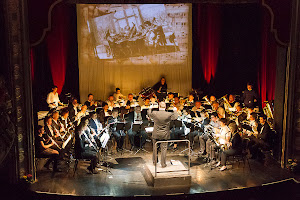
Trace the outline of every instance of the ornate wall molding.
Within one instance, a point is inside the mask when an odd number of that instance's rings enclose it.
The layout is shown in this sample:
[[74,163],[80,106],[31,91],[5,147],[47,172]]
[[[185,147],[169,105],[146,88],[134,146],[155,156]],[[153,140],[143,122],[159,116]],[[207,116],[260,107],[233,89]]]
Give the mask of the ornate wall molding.
[[276,28],[274,28],[274,20],[275,16],[273,11],[271,7],[264,1],[266,0],[262,0],[262,6],[266,8],[267,9],[269,13],[271,18],[270,25],[270,32],[274,34],[274,37],[277,43],[285,47],[288,47],[289,45],[289,44],[280,40],[278,36],[278,32]]
[[41,43],[44,39],[46,35],[46,33],[50,31],[51,30],[52,16],[52,12],[55,6],[56,6],[64,0],[58,0],[56,1],[49,7],[48,14],[48,20],[47,27],[43,29],[43,32],[41,38],[35,42],[31,44],[31,46],[35,46]]

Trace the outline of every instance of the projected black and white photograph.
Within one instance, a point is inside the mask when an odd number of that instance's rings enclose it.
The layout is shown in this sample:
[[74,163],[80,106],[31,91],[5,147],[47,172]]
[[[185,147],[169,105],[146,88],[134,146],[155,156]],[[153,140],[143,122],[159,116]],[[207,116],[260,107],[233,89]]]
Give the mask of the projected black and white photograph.
[[[179,49],[178,43],[175,36],[175,32],[172,23],[172,18],[168,16],[164,4],[140,4],[138,5],[131,5],[126,9],[123,8],[126,6],[117,7],[118,11],[116,9],[109,14],[94,18],[88,21],[89,31],[93,34],[95,41],[95,52],[100,59],[124,58],[172,52],[178,51]],[[115,8],[115,5],[111,5],[110,9]]]

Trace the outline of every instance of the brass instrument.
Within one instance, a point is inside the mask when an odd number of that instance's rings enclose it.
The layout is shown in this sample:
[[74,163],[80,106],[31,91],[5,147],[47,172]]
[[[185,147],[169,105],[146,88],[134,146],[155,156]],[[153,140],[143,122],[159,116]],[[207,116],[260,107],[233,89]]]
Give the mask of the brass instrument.
[[208,99],[207,95],[203,97],[203,98],[209,106],[210,104],[211,106],[211,103]]
[[264,114],[266,115],[268,119],[267,121],[271,128],[273,128],[273,118],[274,120],[273,112],[271,108],[271,106],[269,102],[270,101],[265,101],[266,105],[263,109]]
[[228,96],[226,95],[225,95],[222,97],[220,98],[223,99],[225,105],[226,104],[228,107],[228,108],[232,108],[232,107],[228,101],[226,97]]

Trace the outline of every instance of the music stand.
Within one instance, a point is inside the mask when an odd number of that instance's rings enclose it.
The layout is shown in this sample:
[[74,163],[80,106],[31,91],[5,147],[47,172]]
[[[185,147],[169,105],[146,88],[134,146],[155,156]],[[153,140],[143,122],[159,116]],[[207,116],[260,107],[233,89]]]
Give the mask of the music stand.
[[149,153],[148,151],[142,148],[142,135],[141,131],[143,131],[144,130],[145,132],[145,126],[142,121],[140,122],[142,123],[137,122],[139,123],[133,123],[132,126],[132,131],[134,131],[138,133],[140,138],[140,144],[139,149],[135,152],[134,156],[135,155],[140,151],[143,151],[147,153]]

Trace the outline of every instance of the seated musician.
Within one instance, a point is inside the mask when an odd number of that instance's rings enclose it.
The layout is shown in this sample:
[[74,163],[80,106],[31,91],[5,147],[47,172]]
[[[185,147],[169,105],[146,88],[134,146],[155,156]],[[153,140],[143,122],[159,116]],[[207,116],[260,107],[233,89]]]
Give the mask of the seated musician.
[[254,108],[252,107],[247,107],[247,120],[251,119],[250,118],[250,116],[253,112],[254,114]]
[[[45,127],[44,125],[45,132],[47,135],[48,136],[52,138],[60,147],[62,143],[63,142],[59,141],[60,140],[60,136],[58,132],[53,128],[52,123],[52,118],[48,116],[47,115],[44,119],[44,121]],[[57,150],[58,150],[60,149],[56,146],[52,146]]]
[[87,168],[90,173],[92,173],[96,174],[98,172],[95,169],[98,162],[98,158],[97,155],[98,149],[97,145],[91,136],[91,131],[89,127],[88,128],[89,120],[87,117],[83,117],[79,125],[76,129],[75,134],[75,152],[76,158],[89,159],[91,160],[90,166],[88,167]]
[[73,122],[77,119],[75,119],[78,112],[80,111],[78,102],[76,98],[72,98],[71,101],[71,102],[68,107],[69,115],[69,119],[70,117],[71,122]]
[[174,94],[170,92],[169,92],[166,99],[165,98],[165,103],[170,103],[171,105],[174,101]]
[[243,103],[245,107],[250,107],[254,108],[255,106],[255,102],[257,102],[258,97],[257,93],[253,90],[253,85],[251,83],[247,83],[247,90],[245,90],[242,92],[243,94],[241,98],[241,100]]
[[111,133],[115,138],[117,143],[117,151],[122,151],[123,149],[123,145],[125,136],[125,132],[122,130],[117,130],[117,122],[120,121],[121,121],[121,119],[118,115],[118,111],[117,109],[113,109],[112,114],[113,115],[109,118],[108,119],[109,129]]
[[128,100],[127,100],[125,108],[128,109],[130,109],[130,107],[135,107],[136,105],[136,101],[133,97],[133,94],[131,93],[129,94],[128,95]]
[[251,127],[248,127],[252,129],[250,130],[244,129],[244,133],[248,136],[246,137],[252,137],[250,136],[257,137],[258,133],[258,129],[257,114],[255,113],[251,113],[250,115],[249,122],[249,126]]
[[141,138],[141,142],[140,147],[143,148],[146,142],[147,136],[147,134],[145,130],[143,130],[143,126],[140,131],[134,130],[133,129],[133,124],[140,124],[144,123],[142,117],[141,111],[141,107],[138,106],[134,108],[134,112],[129,113],[128,116],[128,120],[131,124],[131,128],[128,130],[128,134],[131,146],[131,150],[135,150],[134,149],[135,144],[134,139],[137,134],[139,134]]
[[49,169],[49,165],[53,162],[53,172],[61,172],[61,170],[56,166],[58,165],[59,153],[58,151],[52,148],[50,148],[54,146],[54,142],[49,139],[45,134],[44,129],[44,127],[39,125],[37,129],[37,131],[38,131],[35,139],[36,147],[35,145],[36,151],[36,157],[48,157],[50,158],[46,163],[44,166],[45,168]]
[[53,86],[52,89],[52,90],[47,96],[47,101],[46,99],[49,108],[51,109],[54,108],[58,107],[59,105],[63,105],[60,101],[57,91],[57,86]]
[[188,97],[186,104],[186,106],[193,106],[194,104],[194,96],[191,94],[189,94]]
[[88,94],[88,100],[83,104],[86,105],[88,110],[94,110],[97,106],[97,102],[94,101],[94,97],[93,94],[89,93],[91,94]]
[[157,107],[158,109],[158,103],[155,97],[151,97],[150,100],[150,105],[154,106],[152,107]]
[[231,123],[228,126],[232,135],[231,136],[228,149],[223,151],[222,150],[220,156],[220,160],[217,164],[216,167],[222,166],[219,171],[223,171],[227,169],[226,164],[226,162],[229,156],[240,154],[242,150],[242,140],[239,134],[238,129],[238,128],[235,122]]
[[111,112],[108,110],[109,108],[107,103],[105,101],[102,105],[103,109],[102,108],[98,114],[99,118],[99,119],[103,126],[106,122],[108,117],[111,116]]
[[212,107],[214,111],[218,113],[219,118],[225,118],[225,112],[224,107],[223,109],[220,105],[219,107],[219,102],[218,104],[215,100],[212,104]]
[[212,97],[211,95],[209,101],[211,106],[213,103],[213,102],[217,101],[216,97],[212,95]]
[[215,138],[212,138],[208,139],[207,143],[207,147],[206,151],[208,152],[208,156],[210,159],[211,160],[216,160],[217,158],[215,153],[218,148],[219,150],[222,146],[223,147],[226,149],[228,148],[231,136],[231,132],[227,125],[227,121],[225,118],[221,118],[220,121],[220,129],[219,131],[215,131],[213,137]]
[[271,143],[271,130],[269,124],[267,123],[267,119],[266,115],[261,115],[259,118],[258,134],[256,138],[251,138],[253,139],[249,142],[248,147],[252,156],[253,159],[259,158],[257,159],[263,159],[263,155],[261,152],[261,150],[269,150],[272,144]]
[[58,111],[54,111],[51,116],[52,116],[52,126],[60,136],[60,139],[62,139],[62,135],[64,135],[63,132],[64,132],[64,128],[63,128],[61,123],[60,122],[59,117],[59,113]]
[[146,98],[144,102],[144,105],[141,106],[141,110],[148,109],[150,108],[150,99],[148,98]]
[[73,126],[73,125],[69,118],[69,113],[68,109],[64,108],[66,109],[62,109],[61,111],[61,115],[60,122],[61,123],[63,128],[65,132],[69,132],[69,131]]
[[122,96],[120,88],[116,88],[116,91],[113,95],[115,101],[117,101],[121,99],[125,99],[127,97],[123,95]]
[[241,122],[247,119],[247,115],[242,109],[241,105],[239,105],[236,107],[237,109],[235,113],[236,117],[237,115],[237,119],[236,122],[239,128],[241,128]]
[[161,101],[166,97],[167,91],[167,85],[165,77],[162,77],[161,80],[152,87],[155,92],[156,90],[156,94],[159,101]]
[[199,100],[195,102],[195,105],[192,109],[193,112],[200,112],[205,109],[202,105],[201,100],[200,102]]
[[111,110],[115,107],[119,107],[118,106],[117,102],[114,101],[114,96],[113,95],[109,95],[108,100],[106,102],[110,110]]
[[[204,155],[208,153],[207,148],[207,142],[209,138],[209,137],[208,133],[206,133],[202,134],[199,138],[200,142],[200,154]],[[207,126],[211,126],[215,129],[212,131],[217,132],[219,132],[214,130],[219,130],[220,128],[220,123],[218,115],[216,112],[214,112],[210,114],[210,121],[208,125],[204,125]]]
[[225,110],[234,111],[236,111],[236,107],[240,104],[236,101],[235,100],[235,96],[231,94],[230,94],[228,98],[228,100],[229,106],[226,102],[224,105]]
[[88,116],[87,115],[87,105],[83,105],[81,108],[81,110],[77,113],[75,117],[76,125],[79,125],[81,120],[81,118]]
[[179,97],[175,97],[174,100],[174,101],[171,105],[171,107],[176,107],[178,112],[182,110],[183,109],[183,105],[179,103],[181,102],[180,101]]
[[101,135],[99,135],[103,129],[103,127],[98,117],[98,114],[96,112],[92,112],[91,114],[90,112],[91,119],[90,117],[89,123],[89,127],[91,130],[95,140],[96,141],[98,146],[100,146],[100,144],[99,137],[100,139]]

